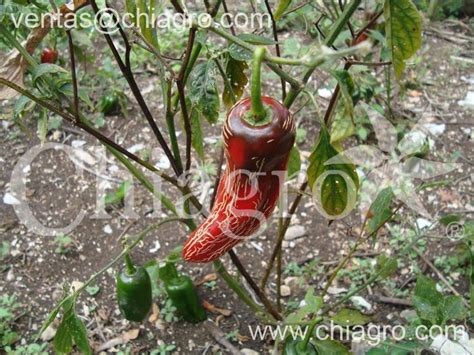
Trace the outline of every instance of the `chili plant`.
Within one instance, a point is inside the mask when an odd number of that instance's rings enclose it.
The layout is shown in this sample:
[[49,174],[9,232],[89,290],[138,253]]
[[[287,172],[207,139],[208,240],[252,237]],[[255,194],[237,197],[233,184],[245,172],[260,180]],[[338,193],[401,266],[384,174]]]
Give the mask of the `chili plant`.
[[[212,262],[216,271],[233,292],[264,322],[270,324],[300,324],[310,330],[304,338],[284,340],[286,353],[337,351],[347,351],[340,343],[309,340],[312,330],[348,299],[374,283],[391,275],[397,268],[395,257],[381,256],[371,276],[332,304],[324,304],[323,298],[338,275],[363,243],[375,237],[379,229],[396,214],[400,206],[393,208],[393,192],[383,189],[364,217],[360,232],[350,252],[328,276],[323,290],[319,292],[311,288],[307,292],[305,305],[290,313],[282,309],[281,288],[283,241],[291,220],[303,198],[311,193],[322,214],[331,221],[353,208],[359,187],[359,179],[353,163],[347,157],[331,165],[325,164],[340,153],[343,141],[355,133],[354,119],[362,104],[376,103],[389,117],[391,88],[402,77],[406,62],[421,45],[421,17],[411,0],[388,0],[370,3],[359,0],[312,2],[281,0],[275,5],[266,0],[260,7],[243,5],[248,12],[264,11],[272,20],[256,33],[221,25],[228,10],[225,0],[208,1],[191,3],[172,0],[169,7],[154,1],[126,1],[112,6],[106,2],[79,0],[56,7],[56,1],[11,2],[2,8],[0,27],[1,43],[10,49],[0,71],[0,98],[5,99],[20,95],[17,110],[36,107],[61,117],[66,124],[83,130],[95,138],[153,195],[160,200],[172,216],[150,225],[136,236],[126,238],[123,250],[76,290],[70,290],[54,308],[40,331],[44,331],[62,309],[63,316],[53,344],[58,352],[71,352],[74,344],[84,353],[92,353],[83,323],[76,313],[75,302],[82,292],[102,274],[126,257],[129,275],[135,270],[128,256],[151,231],[166,223],[182,223],[188,228],[189,238],[181,250],[182,240],[176,240],[177,251],[165,261],[175,270],[175,262]],[[123,16],[126,12],[131,13],[124,21],[98,21],[99,40],[105,41],[129,90],[171,167],[171,174],[134,154],[95,127],[91,118],[94,106],[81,88],[79,74],[83,69],[76,57],[80,51],[74,37],[88,29],[62,26],[73,15],[83,13],[107,15],[109,19]],[[277,232],[273,248],[259,283],[243,265],[233,248],[270,222],[286,177],[296,176],[302,165],[308,166],[305,176],[287,209],[280,203]],[[190,177],[194,160],[205,161],[202,127],[207,122],[222,129],[222,149],[217,161],[217,173],[210,201],[198,199]],[[152,58],[164,106],[162,113],[154,112],[142,93],[135,71],[133,57],[137,53],[145,53]],[[183,42],[184,50],[166,47],[160,40],[171,36],[143,20],[143,15],[159,14],[169,10],[187,19],[188,29],[184,36],[171,38]],[[315,111],[312,123],[319,134],[305,138],[314,142],[312,153],[306,160],[302,158],[295,143],[300,114],[309,108]],[[17,31],[10,17],[19,8],[43,14],[56,10],[59,22],[26,31],[24,25]],[[301,53],[283,53],[279,35],[293,23],[297,24],[307,14],[310,31],[300,30],[301,41],[309,41],[310,45]],[[55,38],[63,36],[66,44],[60,54],[63,66],[39,58],[40,47],[54,32]],[[151,176],[158,176],[184,197],[180,206],[163,192],[155,190]],[[332,81],[337,82],[327,104],[316,97],[313,81],[323,76],[327,82],[317,82],[322,87]],[[387,90],[359,90],[358,82],[375,81],[374,76],[385,76]],[[151,289],[147,273],[143,270],[147,283],[146,304],[132,320],[142,319],[149,310]],[[270,74],[278,78],[281,95],[263,85]],[[240,278],[233,277],[220,259],[228,254]],[[271,297],[266,286],[275,268],[277,296]],[[39,132],[46,137],[47,115],[41,114],[38,122]],[[193,322],[202,321],[205,316],[201,307],[193,304],[200,314],[191,316]],[[209,21],[204,24],[196,20],[197,13],[206,13]],[[195,304],[199,300],[189,284],[188,295]],[[250,83],[250,96],[244,98],[246,83]],[[177,125],[182,125],[185,135],[177,136]],[[218,117],[228,110],[224,124]],[[410,250],[408,246],[397,253],[402,256]],[[283,339],[274,343],[277,349]],[[167,293],[175,292],[167,285]],[[251,289],[243,287],[245,281]]]

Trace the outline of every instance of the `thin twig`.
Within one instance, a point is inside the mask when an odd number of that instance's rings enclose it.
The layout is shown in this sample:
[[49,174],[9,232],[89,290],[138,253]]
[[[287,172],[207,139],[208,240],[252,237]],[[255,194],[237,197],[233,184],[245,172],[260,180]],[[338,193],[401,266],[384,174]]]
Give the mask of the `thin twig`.
[[413,305],[411,301],[409,300],[391,297],[387,297],[378,295],[374,295],[368,298],[371,299],[375,301],[375,302],[384,303],[395,305],[411,307]]
[[230,354],[235,355],[239,355],[242,353],[228,341],[223,331],[219,328],[211,321],[207,321],[203,323],[204,327],[216,341],[226,349]]
[[[274,18],[272,10],[268,0],[265,0],[265,2],[266,8],[270,16],[272,24],[272,30],[274,39],[276,43],[275,44],[275,48],[277,57],[281,57],[281,53],[278,36],[277,31],[276,22]],[[286,96],[286,84],[284,79],[280,77],[281,84],[282,88],[282,101],[284,101]],[[281,64],[279,67],[282,68]]]
[[189,114],[186,103],[185,90],[185,82],[184,84],[186,70],[189,63],[195,39],[196,29],[194,26],[189,31],[188,41],[184,58],[176,81],[181,109],[182,114],[183,116],[184,126],[186,134],[186,157],[185,170],[189,172],[191,165],[191,156],[192,136],[192,132]]
[[265,307],[272,316],[277,320],[284,320],[280,313],[276,310],[274,308],[264,291],[255,282],[240,261],[236,254],[231,249],[228,253],[234,264],[250,286],[254,291]]
[[213,193],[211,197],[210,204],[210,208],[212,208],[215,202],[216,197],[222,174],[222,167],[224,159],[224,150],[225,149],[221,148],[219,155],[217,170],[217,174],[216,179],[214,184]]
[[184,11],[179,2],[179,0],[170,0],[171,3],[176,11],[177,12],[181,14],[184,14]]
[[[230,28],[231,32],[235,37],[236,33],[233,23],[230,23],[230,21],[228,17],[226,15],[227,22],[231,25]],[[226,14],[229,13],[229,12],[226,1],[224,0],[222,0],[222,4],[224,11]]]
[[[272,252],[271,256],[263,277],[260,284],[260,288],[264,289],[267,283],[277,255],[279,253],[279,249],[282,247],[282,243],[284,239],[286,232],[290,224],[292,216],[293,216],[302,198],[303,194],[298,194],[295,198],[289,210],[288,215],[284,220],[282,229],[279,230],[277,241]],[[306,181],[301,185],[300,190],[304,191],[309,183]]]
[[79,110],[78,84],[77,82],[76,69],[74,50],[74,46],[71,33],[69,29],[66,32],[68,38],[68,42],[70,55],[70,59],[71,71],[73,90],[73,102],[74,110],[73,110],[76,121],[80,121],[79,115],[80,111]]

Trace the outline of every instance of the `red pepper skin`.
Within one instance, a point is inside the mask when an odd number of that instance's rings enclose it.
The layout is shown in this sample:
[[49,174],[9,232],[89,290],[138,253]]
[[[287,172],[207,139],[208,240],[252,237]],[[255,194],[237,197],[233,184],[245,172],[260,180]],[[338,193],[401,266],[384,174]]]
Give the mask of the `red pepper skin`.
[[243,240],[255,233],[271,214],[277,204],[284,177],[281,173],[286,170],[290,151],[294,143],[296,128],[291,113],[280,103],[271,97],[262,97],[262,101],[271,111],[271,121],[266,124],[253,126],[243,118],[251,109],[251,102],[249,98],[244,99],[234,105],[228,114],[223,130],[223,136],[225,148],[226,164],[218,189],[215,204],[210,214],[202,224],[189,236],[183,247],[182,255],[184,260],[192,262],[210,262],[223,255]]
[[41,54],[41,63],[43,64],[47,63],[49,64],[53,64],[57,61],[58,57],[58,51],[51,48],[44,48]]

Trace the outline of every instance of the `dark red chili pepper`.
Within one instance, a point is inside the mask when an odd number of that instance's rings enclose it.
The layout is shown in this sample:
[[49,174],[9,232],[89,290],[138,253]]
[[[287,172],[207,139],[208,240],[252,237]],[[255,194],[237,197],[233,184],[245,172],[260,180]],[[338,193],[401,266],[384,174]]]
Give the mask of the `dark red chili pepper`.
[[43,64],[47,63],[52,64],[56,62],[58,58],[58,51],[52,48],[44,48],[41,54],[41,63]]
[[183,259],[194,262],[211,262],[227,252],[237,244],[256,232],[273,211],[277,203],[284,177],[290,152],[295,140],[295,124],[291,114],[286,107],[272,97],[261,97],[261,65],[266,53],[266,49],[258,46],[254,53],[251,94],[251,98],[244,99],[235,104],[228,113],[223,129],[223,138],[225,149],[226,167],[219,184],[215,203],[209,216],[188,238],[183,247]]
[[215,204],[210,214],[204,222],[190,235],[183,248],[183,258],[188,261],[197,262],[208,262],[216,259],[228,251],[244,239],[255,233],[263,222],[273,211],[277,203],[283,179],[279,173],[286,170],[290,151],[294,143],[295,137],[295,125],[289,110],[272,97],[261,97],[262,101],[268,112],[268,122],[261,125],[257,124],[253,126],[246,120],[246,116],[251,112],[251,98],[246,98],[235,104],[228,114],[223,130],[223,136],[225,148],[226,166],[219,185]]

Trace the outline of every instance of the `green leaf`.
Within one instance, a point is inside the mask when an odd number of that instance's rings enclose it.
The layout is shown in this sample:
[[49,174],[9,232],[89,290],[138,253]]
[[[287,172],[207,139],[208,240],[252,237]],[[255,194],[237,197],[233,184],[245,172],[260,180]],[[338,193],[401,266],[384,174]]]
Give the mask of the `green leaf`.
[[41,143],[43,143],[46,141],[46,137],[48,132],[48,118],[47,111],[43,108],[40,112],[37,124],[38,137],[39,137]]
[[387,187],[380,191],[375,200],[372,204],[369,210],[368,215],[367,225],[366,229],[370,236],[377,231],[380,227],[390,219],[392,212],[390,206],[394,196],[393,191],[391,187]]
[[92,351],[88,342],[87,331],[82,321],[78,317],[75,312],[75,300],[73,297],[63,305],[64,313],[63,318],[57,331],[54,340],[54,348],[57,353],[71,353],[73,345],[74,344],[85,354],[92,354]]
[[[49,314],[45,321],[44,322],[40,330],[36,336],[35,340],[38,340],[41,335],[49,326],[56,318],[57,314],[58,314],[60,309],[61,309],[61,303],[58,303]],[[61,302],[63,300],[62,298]]]
[[466,221],[463,226],[464,229],[463,234],[464,239],[468,241],[474,241],[474,220],[468,220],[470,221]]
[[90,296],[94,296],[98,294],[100,291],[100,287],[96,285],[92,286],[87,286],[85,290]]
[[405,66],[405,60],[409,59],[421,47],[422,18],[411,0],[385,0],[384,9],[385,25],[386,39],[388,47],[397,78],[400,78]]
[[[247,61],[252,59],[252,52],[245,49],[234,43],[232,43],[228,49],[230,56],[234,59],[238,61]],[[250,44],[259,45],[273,45],[277,43],[273,40],[268,38],[253,34],[242,34],[237,36],[242,40]]]
[[137,10],[136,1],[134,0],[126,0],[125,2],[128,15],[129,13],[131,22],[134,26],[137,26],[136,19]]
[[290,5],[292,0],[280,0],[273,14],[275,21],[278,21],[282,16],[288,8]]
[[368,323],[371,319],[370,317],[363,314],[357,310],[344,308],[339,311],[336,315],[331,318],[333,322],[339,325],[344,326],[363,325]]
[[[354,165],[346,158],[337,151],[330,143],[330,137],[326,127],[322,126],[320,134],[319,141],[312,153],[309,159],[308,176],[308,181],[312,189],[315,202],[323,208],[327,218],[334,218],[341,215],[346,210],[351,208],[355,202],[356,195],[359,183],[357,174]],[[326,164],[328,160],[338,155],[337,163],[331,164]],[[351,183],[346,184],[346,179]]]
[[345,139],[353,135],[355,131],[355,127],[350,115],[346,112],[345,108],[341,109],[338,106],[338,109],[331,125],[331,143],[334,144],[340,142]]
[[238,61],[248,61],[252,59],[252,52],[251,52],[246,49],[245,49],[234,43],[232,43],[228,48],[229,55],[234,59]]
[[54,338],[53,345],[55,352],[62,354],[68,354],[72,352],[73,346],[73,341],[72,336],[69,329],[69,325],[67,321],[63,319],[60,324],[57,330]]
[[443,216],[438,220],[442,225],[446,226],[454,222],[460,222],[462,218],[462,216],[458,214],[448,214]]
[[130,188],[132,183],[128,179],[120,184],[118,188],[114,193],[108,194],[104,197],[104,202],[107,207],[107,205],[118,204],[123,204],[124,199],[127,192]]
[[297,176],[299,172],[301,169],[301,160],[300,153],[296,145],[291,148],[288,164],[288,180],[292,179]]
[[216,81],[216,72],[215,63],[211,60],[206,61],[206,62],[198,64],[191,73],[189,94],[192,102],[205,118],[212,124],[217,122],[219,115],[220,102],[218,92]]
[[392,275],[397,271],[398,265],[397,259],[392,257],[389,257],[385,255],[381,255],[377,258],[376,271],[381,273],[378,275],[383,278],[386,278]]
[[462,320],[466,315],[467,311],[462,298],[458,296],[443,296],[436,288],[436,283],[432,280],[420,274],[417,277],[417,282],[413,299],[413,304],[419,317],[424,320],[428,321],[433,325],[443,325],[450,320]]
[[472,250],[472,243],[468,242],[469,265],[469,271],[470,291],[470,313],[471,317],[474,317],[474,254]]
[[18,100],[16,100],[14,108],[14,117],[19,118],[23,116],[26,112],[29,112],[33,110],[33,109],[36,105],[36,103],[25,96],[20,96]]
[[154,12],[154,6],[155,0],[150,0],[149,5],[147,0],[137,0],[136,3],[138,10],[139,15],[138,20],[140,29],[143,35],[147,40],[151,44],[156,48],[158,44],[156,35],[155,30],[151,22],[150,23],[151,16]]
[[[245,74],[245,70],[249,67],[245,61],[236,60],[229,56],[227,60],[225,73],[232,88],[232,90],[236,100],[240,99],[248,82],[248,78]],[[229,109],[234,103],[232,99],[232,95],[225,86],[222,98],[225,106]]]
[[0,245],[0,260],[4,258],[9,254],[10,250],[10,243],[7,241],[2,241]]
[[78,318],[74,311],[70,319],[70,329],[73,340],[77,347],[81,350],[83,354],[93,354],[89,344],[87,335],[87,331],[85,326],[82,321]]
[[286,317],[285,322],[288,323],[298,323],[302,321],[305,317],[311,314],[316,314],[319,310],[323,304],[323,301],[321,297],[315,295],[315,291],[314,287],[309,287],[306,294],[304,299],[305,305],[297,310]]
[[196,153],[202,161],[204,160],[205,154],[204,155],[203,134],[201,124],[199,116],[199,113],[193,106],[189,114],[190,116],[192,135],[191,139],[192,141],[192,145]]
[[256,45],[273,45],[277,43],[272,39],[258,35],[250,33],[245,33],[247,34],[240,34],[238,37],[248,43]]
[[34,85],[38,79],[43,76],[47,74],[56,74],[63,73],[67,74],[68,72],[63,68],[57,65],[48,63],[46,64],[41,64],[35,67],[32,71],[32,80]]
[[316,347],[316,348],[319,354],[344,355],[349,355],[350,353],[348,349],[343,345],[340,343],[336,341],[331,339],[326,339],[328,340],[318,340],[311,343]]
[[347,70],[335,70],[330,73],[335,77],[338,82],[340,89],[340,93],[341,93],[346,113],[353,117],[354,107],[353,96],[355,89],[354,83],[352,78],[350,74]]
[[438,311],[438,307],[443,301],[443,296],[436,288],[436,283],[429,278],[421,274],[417,274],[417,281],[413,298],[413,305],[418,315],[422,320],[426,320],[435,325],[440,323]]
[[401,343],[391,344],[389,343],[379,347],[371,349],[367,352],[367,355],[411,355],[415,353],[414,350],[418,349],[422,350],[425,347],[415,342],[403,342]]
[[445,297],[440,307],[440,311],[443,321],[456,320],[460,320],[464,319],[467,314],[466,309],[464,305],[463,300],[460,296],[451,295],[446,297]]

